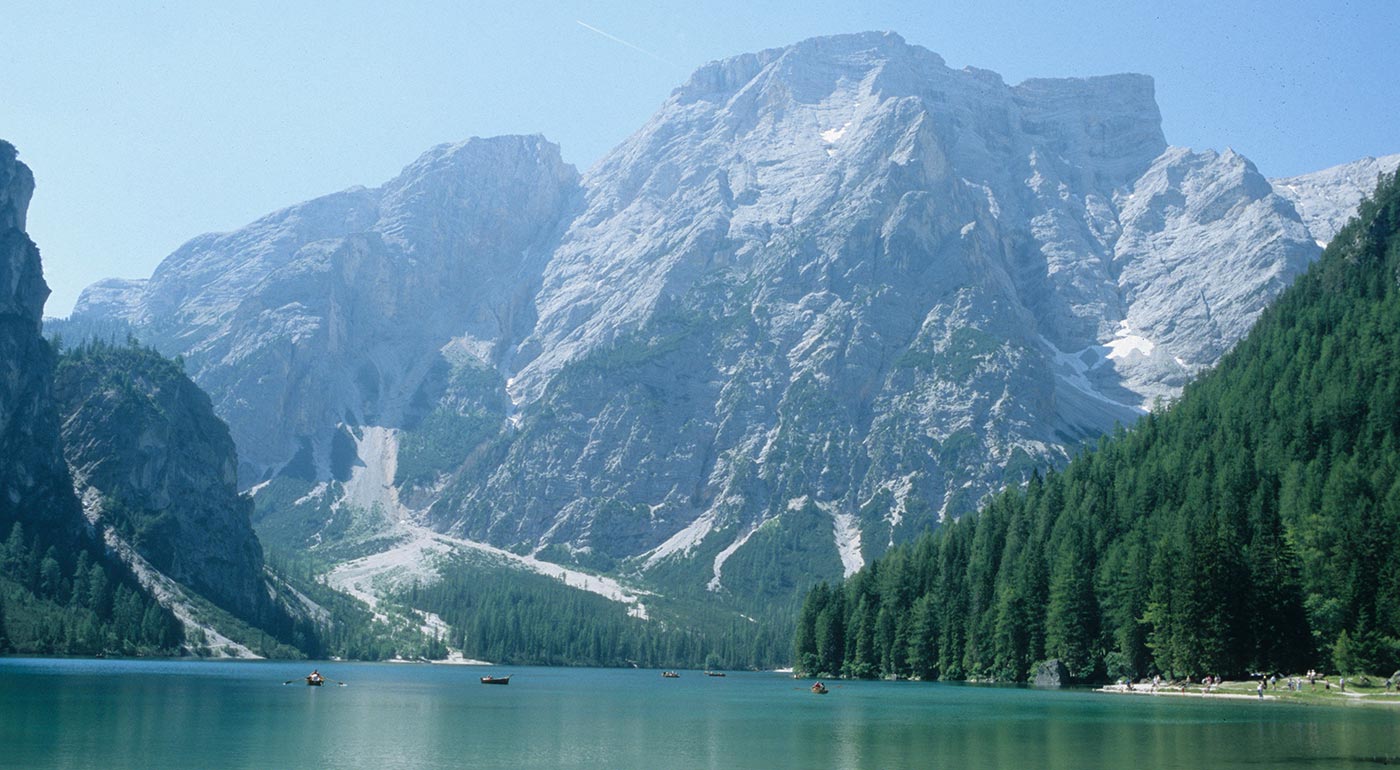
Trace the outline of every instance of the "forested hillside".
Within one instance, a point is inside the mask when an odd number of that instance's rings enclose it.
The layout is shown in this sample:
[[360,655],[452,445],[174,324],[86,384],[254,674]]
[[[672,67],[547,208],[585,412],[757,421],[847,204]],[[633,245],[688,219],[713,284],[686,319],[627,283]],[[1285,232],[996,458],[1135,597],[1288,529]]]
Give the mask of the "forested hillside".
[[1392,173],[1328,247],[1323,257],[1263,315],[1248,337],[1168,409],[1146,416],[1132,431],[1119,431],[1060,471],[989,499],[982,510],[875,562],[837,587],[820,586],[808,596],[795,637],[795,664],[800,672],[825,675],[1025,680],[1037,661],[1056,658],[1078,679],[1147,675],[1192,676],[1310,668],[1390,673],[1400,662],[1400,254],[1400,182]]
[[17,521],[0,544],[0,651],[33,654],[98,654],[176,653],[185,636],[179,622],[140,587],[123,565],[116,563],[93,542],[75,551],[42,532],[29,532]]

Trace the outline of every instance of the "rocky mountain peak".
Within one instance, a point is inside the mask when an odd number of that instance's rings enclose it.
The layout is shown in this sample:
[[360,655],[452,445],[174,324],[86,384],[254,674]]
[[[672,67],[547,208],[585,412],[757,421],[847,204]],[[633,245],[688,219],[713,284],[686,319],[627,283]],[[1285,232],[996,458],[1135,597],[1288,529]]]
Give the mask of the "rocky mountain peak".
[[[167,258],[147,283],[105,282],[90,288],[78,302],[82,312],[115,313],[139,327],[143,338],[169,354],[185,354],[194,374],[232,428],[241,453],[241,477],[251,484],[292,463],[322,477],[330,475],[332,446],[346,424],[398,425],[413,421],[442,388],[449,365],[439,350],[451,346],[490,371],[532,323],[529,293],[581,196],[578,172],[562,160],[558,147],[538,136],[505,136],[440,145],[427,151],[394,178],[378,188],[353,188],[275,212],[235,232],[196,237]],[[279,415],[262,414],[261,402],[284,405]]]
[[43,278],[39,251],[25,231],[27,208],[35,187],[32,173],[18,158],[14,146],[0,140],[0,459],[0,525],[7,528],[13,521],[37,522],[56,531],[76,532],[82,528],[79,510],[61,454],[57,417],[52,398],[53,351],[41,335],[42,310],[50,291]]
[[25,232],[27,209],[35,188],[34,178],[27,166],[17,160],[17,149],[7,142],[0,141],[0,313],[30,328],[37,334],[44,304],[49,294],[49,289],[43,278],[38,251]]
[[15,146],[0,139],[0,230],[25,230],[27,210],[35,186],[33,176],[27,166],[17,160],[18,153]]
[[[977,219],[1033,218],[1039,208],[1063,209],[1060,187],[1087,191],[1104,201],[1143,172],[1165,148],[1151,78],[1139,75],[1029,81],[1011,88],[987,70],[949,70],[941,57],[891,34],[868,33],[817,39],[706,65],[640,129],[587,174],[587,206],[546,270],[536,304],[539,320],[521,350],[511,392],[521,401],[533,401],[560,366],[639,324],[659,305],[684,294],[698,276],[713,269],[782,270],[765,245],[801,232],[824,230],[818,250],[829,254],[858,220],[875,229],[939,199],[957,207],[939,214],[955,232]],[[1105,284],[1106,275],[1078,276],[1083,264],[1053,280],[1074,285]],[[1097,328],[1085,328],[1066,344],[1091,345]],[[1051,335],[1079,325],[1064,318]],[[1103,252],[1109,245],[1100,238],[1089,250]]]
[[1328,244],[1335,235],[1354,215],[1363,196],[1370,194],[1380,174],[1393,172],[1400,167],[1400,153],[1386,156],[1365,158],[1307,174],[1272,180],[1273,185],[1281,195],[1292,201],[1315,239],[1322,245]]
[[982,495],[1063,460],[1077,447],[1176,392],[1241,336],[1264,305],[1319,252],[1294,208],[1239,154],[1167,147],[1150,77],[1133,74],[1006,82],[986,69],[950,69],[941,57],[889,33],[820,38],[707,64],[677,89],[645,125],[579,178],[540,137],[475,140],[434,148],[381,188],[349,191],[278,212],[237,232],[197,238],[163,264],[131,312],[169,353],[183,352],[239,444],[242,479],[271,482],[305,521],[324,521],[331,507],[382,508],[473,540],[709,593],[739,587],[753,596],[852,570],[885,547],[975,508]]

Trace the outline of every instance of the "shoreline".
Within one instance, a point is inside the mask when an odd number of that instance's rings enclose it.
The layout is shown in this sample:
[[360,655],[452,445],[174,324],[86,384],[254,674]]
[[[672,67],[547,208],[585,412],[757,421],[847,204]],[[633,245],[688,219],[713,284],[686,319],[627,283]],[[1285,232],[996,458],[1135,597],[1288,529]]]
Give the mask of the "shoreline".
[[1250,682],[1226,682],[1203,692],[1200,685],[1188,685],[1184,691],[1178,686],[1162,686],[1153,692],[1150,685],[1138,685],[1130,689],[1121,684],[1109,685],[1094,688],[1093,692],[1102,694],[1155,697],[1184,697],[1210,700],[1271,701],[1304,705],[1337,705],[1348,706],[1362,704],[1371,704],[1394,707],[1400,706],[1400,692],[1347,692],[1309,689],[1296,692],[1279,688],[1268,690],[1261,697]]
[[1148,686],[1140,686],[1130,690],[1123,685],[1108,685],[1096,688],[1092,692],[1119,695],[1132,695],[1158,697],[1190,697],[1206,699],[1259,700],[1285,700],[1279,696],[1272,694],[1265,694],[1262,698],[1256,694],[1248,694],[1241,692],[1202,692],[1189,687],[1184,691],[1179,688],[1172,688],[1162,687],[1154,691]]

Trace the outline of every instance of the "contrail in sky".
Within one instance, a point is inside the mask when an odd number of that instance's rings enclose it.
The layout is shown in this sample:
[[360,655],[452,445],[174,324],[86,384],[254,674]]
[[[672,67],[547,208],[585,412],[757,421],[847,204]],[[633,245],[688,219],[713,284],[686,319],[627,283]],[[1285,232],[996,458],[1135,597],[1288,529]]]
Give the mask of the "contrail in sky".
[[601,30],[580,20],[576,20],[577,24],[608,39],[623,45],[651,58],[664,64],[671,66],[677,66],[676,64],[640,47]]

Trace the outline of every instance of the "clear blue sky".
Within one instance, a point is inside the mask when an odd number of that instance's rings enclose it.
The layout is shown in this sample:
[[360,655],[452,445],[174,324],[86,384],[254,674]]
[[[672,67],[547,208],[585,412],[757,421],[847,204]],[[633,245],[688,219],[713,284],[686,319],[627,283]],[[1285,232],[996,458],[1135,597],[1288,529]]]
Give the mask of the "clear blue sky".
[[1168,142],[1200,149],[1234,147],[1272,177],[1293,174],[1400,150],[1400,1],[1064,1],[824,0],[695,0],[310,3],[232,2],[22,2],[0,11],[0,135],[15,144],[39,180],[29,222],[54,293],[47,314],[67,315],[82,286],[106,276],[144,277],[176,246],[201,232],[234,229],[271,210],[356,184],[378,185],[434,143],[507,133],[540,133],[561,145],[566,159],[585,169],[637,128],[693,69],[708,61],[825,34],[888,29],[943,55],[951,66],[974,65],[1000,72],[1011,83],[1036,76],[1081,76],[1129,71],[1154,75]]

